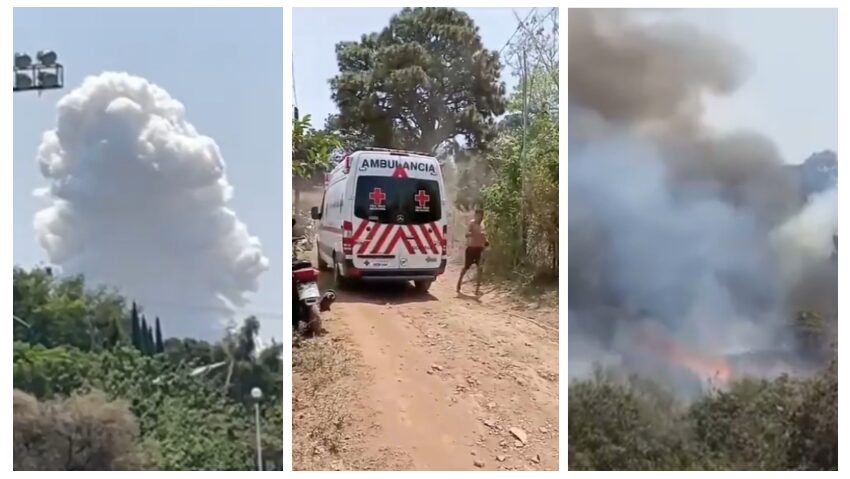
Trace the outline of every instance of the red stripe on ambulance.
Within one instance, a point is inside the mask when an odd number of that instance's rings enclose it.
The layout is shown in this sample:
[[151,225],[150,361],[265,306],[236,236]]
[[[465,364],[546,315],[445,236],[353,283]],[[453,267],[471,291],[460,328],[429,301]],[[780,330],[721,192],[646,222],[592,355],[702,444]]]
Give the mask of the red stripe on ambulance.
[[414,225],[407,225],[408,230],[412,235],[415,242],[421,253],[427,254],[425,246],[417,233]]
[[[383,233],[379,238],[372,249],[371,254],[377,254],[381,246],[383,245],[390,233],[393,229],[393,225],[387,225]],[[388,254],[386,251],[384,254]]]
[[[371,228],[364,241],[362,242],[357,254],[362,254],[365,252],[374,236],[379,229],[381,225],[375,222],[374,227]],[[365,220],[363,224],[367,223]]]
[[420,227],[422,234],[426,239],[432,253],[437,254],[438,252],[437,246],[435,244],[432,240],[430,235],[428,233],[428,226],[430,225],[421,224]]

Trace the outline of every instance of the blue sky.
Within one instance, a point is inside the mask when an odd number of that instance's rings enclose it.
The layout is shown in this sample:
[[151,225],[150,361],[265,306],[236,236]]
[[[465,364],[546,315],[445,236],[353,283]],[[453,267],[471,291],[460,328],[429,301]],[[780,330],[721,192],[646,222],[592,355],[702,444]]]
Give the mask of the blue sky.
[[811,153],[825,149],[837,150],[837,14],[835,9],[681,9],[667,15],[692,23],[735,44],[749,56],[752,69],[744,84],[732,97],[708,100],[706,114],[707,122],[721,129],[746,128],[761,132],[771,138],[777,145],[786,162],[797,163],[806,159]]
[[[108,70],[124,71],[144,77],[164,88],[186,107],[188,120],[203,134],[211,137],[218,143],[227,166],[227,176],[234,189],[234,197],[230,204],[252,235],[259,237],[271,268],[260,278],[260,289],[240,315],[252,313],[260,316],[264,338],[282,339],[282,195],[283,121],[282,108],[282,9],[29,9],[15,8],[13,42],[16,51],[34,52],[41,49],[55,49],[65,67],[66,92],[79,85],[85,76]],[[14,263],[27,267],[46,261],[46,256],[35,240],[32,222],[34,214],[43,206],[33,198],[32,190],[45,185],[34,158],[43,132],[55,126],[55,105],[64,92],[55,90],[39,97],[34,94],[14,94]]]
[[[834,9],[680,9],[673,11],[655,11],[650,14],[686,21],[735,43],[749,57],[751,70],[742,87],[732,97],[707,99],[705,115],[708,123],[722,130],[745,128],[763,133],[773,139],[786,162],[795,163],[802,161],[812,153],[824,149],[837,149],[837,15]],[[293,54],[296,95],[301,112],[312,114],[314,127],[322,127],[325,116],[336,111],[327,81],[337,72],[334,51],[335,44],[341,41],[358,39],[362,33],[381,30],[398,8],[318,9],[294,8],[293,13]],[[485,46],[491,49],[500,49],[516,27],[514,11],[523,18],[530,8],[466,8],[478,26]],[[516,79],[506,70],[502,76],[509,90],[516,84]]]
[[[327,115],[338,111],[332,100],[328,80],[338,72],[334,47],[340,41],[359,41],[361,34],[380,31],[388,25],[391,16],[401,8],[293,8],[292,34],[293,64],[297,103],[302,114],[311,114],[313,127],[321,128]],[[530,7],[512,9],[508,8],[461,8],[471,16],[477,26],[485,47],[492,50],[501,50],[517,27],[515,13],[523,18],[530,12]],[[501,74],[509,92],[517,82],[506,67]]]
[[[200,132],[215,139],[221,148],[235,193],[231,206],[253,235],[260,237],[272,268],[261,278],[260,290],[244,313],[260,313],[265,336],[282,337],[281,299],[282,283],[282,127],[282,12],[278,9],[14,9],[14,50],[31,52],[46,48],[56,49],[66,67],[66,86],[77,86],[85,76],[110,69],[141,75],[165,88],[187,107],[188,118]],[[837,147],[837,16],[834,10],[731,10],[711,9],[664,13],[696,24],[739,45],[752,59],[752,72],[741,89],[731,98],[708,101],[707,120],[719,128],[749,128],[766,134],[775,141],[787,162],[799,162],[814,151]],[[299,9],[293,9],[292,55],[298,105],[303,113],[310,113],[319,127],[326,115],[335,111],[327,81],[337,72],[333,45],[383,28],[398,9],[372,8],[348,9]],[[14,103],[14,262],[27,267],[46,260],[35,240],[31,220],[40,206],[32,196],[33,189],[45,185],[34,159],[42,133],[54,126],[55,104],[63,92],[48,92],[41,96],[16,93]],[[500,50],[517,26],[514,14],[525,17],[527,9],[480,8],[466,9],[479,27],[485,47]],[[507,70],[502,74],[509,90],[517,83]]]

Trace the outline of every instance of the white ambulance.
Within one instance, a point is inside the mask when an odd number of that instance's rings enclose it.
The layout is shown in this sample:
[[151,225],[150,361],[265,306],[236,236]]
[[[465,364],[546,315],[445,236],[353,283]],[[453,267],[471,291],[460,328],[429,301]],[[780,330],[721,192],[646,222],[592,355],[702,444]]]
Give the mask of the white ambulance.
[[397,150],[370,148],[346,155],[326,177],[322,205],[311,209],[311,216],[319,222],[317,245],[319,270],[332,269],[338,286],[342,287],[353,281],[413,281],[418,290],[425,292],[438,275],[444,273],[447,261],[447,214],[445,189],[440,166],[436,158],[423,154]]

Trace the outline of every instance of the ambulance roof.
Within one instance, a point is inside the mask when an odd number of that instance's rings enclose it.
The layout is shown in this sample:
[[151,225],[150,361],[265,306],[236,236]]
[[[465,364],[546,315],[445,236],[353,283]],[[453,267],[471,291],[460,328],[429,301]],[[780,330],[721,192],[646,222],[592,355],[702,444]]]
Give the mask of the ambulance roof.
[[379,148],[363,148],[365,149],[357,150],[351,154],[363,153],[380,154],[385,154],[391,156],[414,156],[428,158],[435,158],[431,155],[426,153],[404,150],[395,149]]

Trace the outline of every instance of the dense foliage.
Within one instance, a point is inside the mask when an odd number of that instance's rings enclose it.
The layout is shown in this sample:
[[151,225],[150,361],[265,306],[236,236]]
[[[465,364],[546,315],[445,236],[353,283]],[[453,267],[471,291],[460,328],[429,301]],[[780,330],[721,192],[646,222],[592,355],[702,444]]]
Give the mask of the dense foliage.
[[341,146],[341,142],[337,136],[326,131],[314,129],[311,125],[311,116],[307,114],[300,118],[294,118],[292,131],[293,151],[293,176],[303,178],[309,178],[318,171],[324,171],[330,160],[330,155],[333,150]]
[[514,277],[518,274],[532,275],[535,280],[551,280],[557,278],[558,266],[559,211],[558,206],[558,178],[559,156],[557,119],[550,118],[546,113],[534,118],[528,127],[524,138],[521,129],[512,129],[500,135],[487,157],[495,172],[494,181],[482,190],[482,203],[487,215],[486,228],[492,249],[488,257],[488,272],[504,277]]
[[689,404],[682,403],[652,384],[614,380],[600,375],[591,380],[574,381],[570,384],[568,401],[569,417],[569,469],[577,470],[837,470],[838,458],[837,413],[837,363],[834,359],[819,375],[809,378],[743,379],[734,383],[726,390],[713,392]]
[[440,145],[457,144],[455,139],[461,136],[466,147],[479,148],[489,140],[496,117],[504,112],[504,86],[499,80],[501,65],[498,54],[484,48],[477,27],[469,16],[455,8],[405,8],[391,18],[388,26],[380,32],[364,34],[359,41],[341,42],[335,47],[339,72],[330,82],[333,96],[341,114],[336,118],[336,127],[356,136],[370,137],[375,141],[372,146],[408,149],[430,152]]
[[[508,113],[498,125],[496,138],[484,156],[488,169],[488,183],[481,191],[480,199],[488,218],[486,225],[492,248],[485,269],[491,274],[528,283],[546,283],[557,279],[559,259],[559,127],[557,114],[558,96],[558,23],[557,8],[542,14],[534,12],[520,24],[519,35],[511,45],[506,58],[520,80],[508,101]],[[475,203],[472,193],[461,187],[458,192],[461,203]],[[470,184],[469,179],[461,177],[461,185]]]
[[139,431],[137,422],[125,401],[110,401],[100,392],[76,394],[69,398],[41,402],[30,395],[15,389],[13,403],[14,412],[13,421],[13,461],[15,470],[129,470],[146,468],[145,455],[138,443]]
[[[132,326],[141,313],[137,305],[126,308],[127,301],[115,292],[85,289],[83,278],[56,278],[47,269],[15,270],[15,307],[14,382],[16,401],[32,410],[60,411],[76,404],[107,403],[115,415],[125,418],[128,430],[121,437],[133,444],[115,457],[125,458],[117,462],[85,460],[86,467],[107,468],[145,468],[176,470],[247,470],[256,468],[254,406],[249,390],[258,386],[264,393],[261,424],[265,467],[282,468],[282,381],[279,343],[258,352],[256,340],[260,322],[251,317],[216,344],[192,339],[165,339],[145,322]],[[33,434],[28,448],[15,448],[15,468],[72,468],[71,462],[53,463],[37,460],[44,455],[64,456],[51,448],[58,447],[48,434]],[[16,432],[50,430],[50,422],[28,423],[15,407]],[[68,416],[68,430],[89,430],[74,424],[74,416],[98,425],[99,418],[91,415]],[[124,406],[127,414],[117,412]]]

